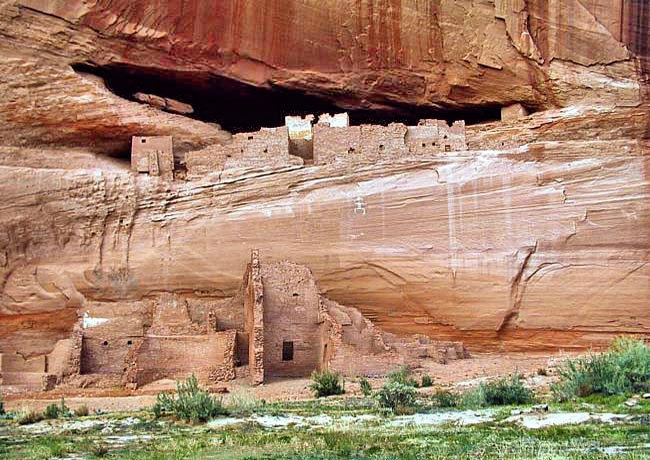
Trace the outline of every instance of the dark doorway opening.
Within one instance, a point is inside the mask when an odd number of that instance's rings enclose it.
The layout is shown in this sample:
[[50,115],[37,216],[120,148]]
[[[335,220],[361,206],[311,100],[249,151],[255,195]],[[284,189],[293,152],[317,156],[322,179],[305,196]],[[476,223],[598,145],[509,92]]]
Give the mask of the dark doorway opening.
[[292,361],[294,358],[294,343],[291,341],[285,341],[283,342],[282,351],[282,361]]

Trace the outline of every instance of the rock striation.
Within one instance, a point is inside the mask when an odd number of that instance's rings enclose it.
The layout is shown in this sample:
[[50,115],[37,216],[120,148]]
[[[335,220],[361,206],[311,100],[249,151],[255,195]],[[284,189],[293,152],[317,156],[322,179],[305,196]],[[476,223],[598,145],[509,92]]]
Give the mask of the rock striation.
[[[616,334],[650,334],[650,179],[648,85],[650,12],[645,2],[480,0],[327,2],[199,0],[176,2],[0,0],[0,236],[0,351],[3,360],[31,369],[80,369],[80,312],[120,317],[134,347],[106,345],[120,358],[86,362],[99,372],[126,362],[126,384],[157,378],[152,367],[138,377],[137,350],[149,351],[144,329],[186,336],[242,328],[229,306],[244,300],[240,287],[252,247],[259,249],[269,264],[287,259],[310,268],[320,291],[350,317],[354,308],[377,328],[398,338],[418,333],[437,341],[461,341],[471,350],[534,350],[602,346]],[[153,313],[160,298],[171,305],[184,298],[189,318],[209,302],[223,307],[197,331]],[[439,148],[409,138],[391,145],[376,142],[375,131],[405,137],[413,126],[437,133],[463,125],[462,143]],[[323,106],[350,108],[352,123],[342,131],[335,117],[309,134],[283,123],[284,116],[318,113]],[[131,170],[132,137],[174,139],[146,157]],[[283,113],[271,102],[283,101],[312,109]],[[375,147],[390,150],[383,156],[370,151],[364,161],[350,154]],[[219,125],[257,120],[234,134]],[[419,118],[458,121],[451,124],[416,125]],[[223,337],[231,369],[232,332]],[[360,117],[362,113],[386,118],[382,126]],[[222,368],[206,370],[205,377],[232,374]],[[90,344],[101,350],[104,342],[89,336]],[[133,321],[134,310],[152,313]],[[209,351],[223,357],[223,348]],[[261,362],[253,350],[250,361]]]

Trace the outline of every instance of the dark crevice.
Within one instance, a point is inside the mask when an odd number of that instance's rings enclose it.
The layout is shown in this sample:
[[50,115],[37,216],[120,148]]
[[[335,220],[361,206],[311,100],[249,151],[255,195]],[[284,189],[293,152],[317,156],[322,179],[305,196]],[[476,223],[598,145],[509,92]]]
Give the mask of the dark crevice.
[[224,129],[233,133],[255,131],[261,128],[283,126],[285,115],[299,115],[327,113],[349,112],[351,124],[387,124],[393,122],[400,122],[411,125],[417,124],[418,120],[425,118],[443,119],[449,121],[463,120],[469,124],[500,120],[500,107],[495,105],[455,110],[440,110],[429,107],[386,104],[380,109],[355,109],[349,99],[337,94],[325,97],[308,94],[301,90],[289,90],[275,86],[267,87],[258,87],[206,72],[190,72],[121,65],[96,66],[85,64],[74,64],[75,71],[93,74],[103,78],[110,91],[125,99],[134,100],[134,94],[139,92],[172,99],[192,105],[194,112],[186,116],[207,122],[217,123]]

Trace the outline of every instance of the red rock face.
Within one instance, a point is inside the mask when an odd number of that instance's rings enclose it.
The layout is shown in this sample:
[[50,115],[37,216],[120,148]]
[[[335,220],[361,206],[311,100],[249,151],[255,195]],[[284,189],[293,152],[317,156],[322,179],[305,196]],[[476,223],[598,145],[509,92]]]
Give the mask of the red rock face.
[[[0,194],[0,352],[49,353],[57,340],[70,336],[78,311],[95,302],[139,302],[158,292],[180,292],[201,299],[222,300],[235,294],[249,250],[255,246],[270,261],[287,258],[311,267],[323,291],[335,301],[357,307],[385,330],[461,340],[474,349],[530,349],[599,346],[618,333],[647,334],[650,327],[648,309],[649,193],[647,83],[650,9],[645,1],[567,0],[347,0],[113,1],[13,0],[0,2]],[[335,106],[409,115],[424,109],[467,110],[453,119],[515,103],[541,111],[522,121],[468,126],[469,152],[416,162],[273,169],[170,183],[130,174],[127,160],[131,136],[173,135],[177,164],[182,164],[186,152],[229,142],[231,135],[216,124],[220,115],[237,109],[237,97],[246,93],[249,101],[281,89],[287,97],[314,95]],[[129,83],[159,76],[171,94],[159,94],[147,87],[136,91],[185,102],[182,92],[192,90],[212,105],[214,117],[191,118],[139,103],[89,72],[112,74]],[[257,113],[269,109],[260,102],[249,110]],[[360,202],[366,211],[363,218],[354,215]]]

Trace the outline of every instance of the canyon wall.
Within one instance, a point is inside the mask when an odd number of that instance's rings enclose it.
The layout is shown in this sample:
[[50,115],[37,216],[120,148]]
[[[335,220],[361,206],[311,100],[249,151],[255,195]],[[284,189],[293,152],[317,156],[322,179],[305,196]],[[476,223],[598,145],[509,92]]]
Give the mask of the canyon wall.
[[[167,291],[195,299],[228,299],[236,294],[251,248],[259,248],[265,263],[287,259],[310,267],[323,294],[344,305],[357,308],[382,329],[399,334],[421,333],[437,338],[463,341],[470,350],[531,350],[599,346],[621,333],[649,334],[650,328],[650,203],[647,90],[649,9],[642,1],[565,0],[319,1],[120,1],[0,0],[0,271],[0,353],[18,352],[27,357],[51,353],[57,340],[69,337],[80,313],[94,305],[146,302]],[[353,116],[368,113],[398,121],[401,114],[441,114],[454,119],[492,120],[494,109],[518,102],[537,113],[519,120],[467,125],[467,151],[438,152],[434,155],[358,165],[353,162],[244,169],[231,177],[208,173],[197,181],[173,180],[131,173],[128,159],[132,136],[172,135],[176,167],[183,167],[186,153],[232,142],[231,133],[222,127],[250,118],[257,128],[281,126],[285,100],[304,108],[315,103],[351,109]],[[193,106],[191,118],[138,102],[129,91],[175,99]]]

